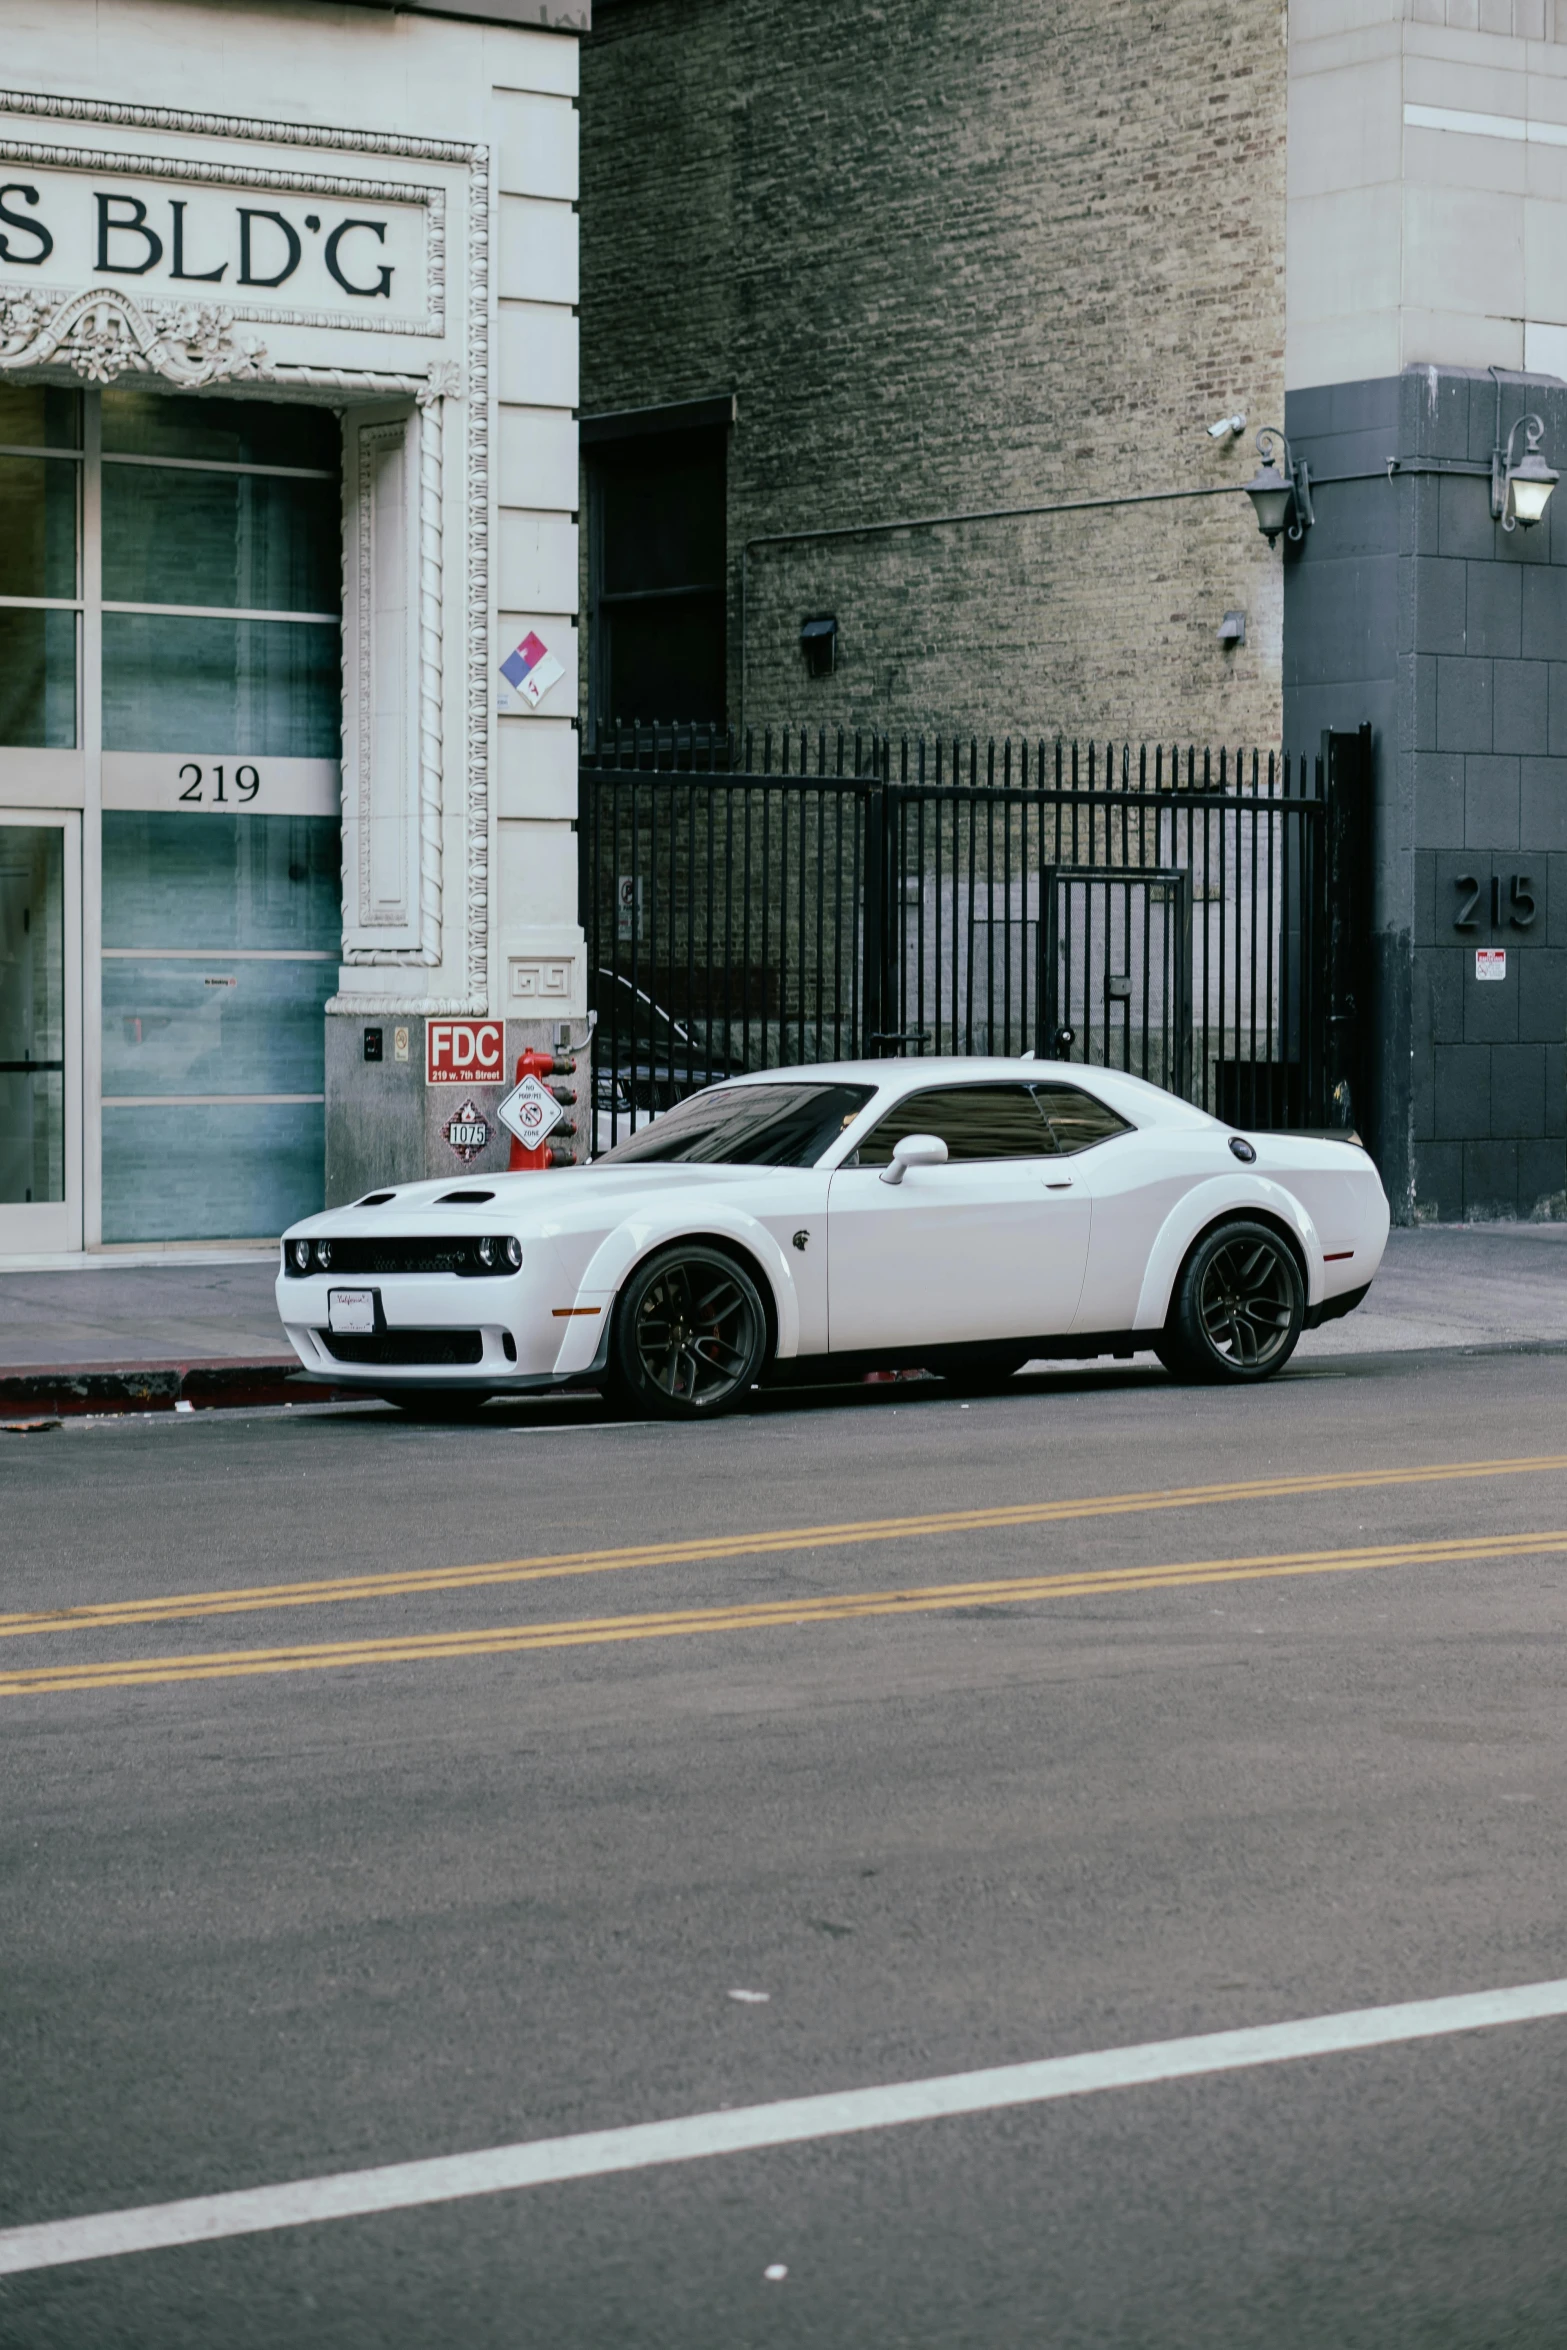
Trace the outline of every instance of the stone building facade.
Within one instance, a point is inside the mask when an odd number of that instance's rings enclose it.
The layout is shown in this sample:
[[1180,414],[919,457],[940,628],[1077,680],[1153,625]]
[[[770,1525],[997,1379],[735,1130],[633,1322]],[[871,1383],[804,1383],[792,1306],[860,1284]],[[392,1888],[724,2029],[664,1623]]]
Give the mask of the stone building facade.
[[[583,55],[583,418],[590,512],[598,438],[733,400],[724,436],[723,714],[732,722],[1273,740],[1280,725],[1281,576],[1235,490],[1237,447],[1204,431],[1220,415],[1282,422],[1286,83],[1283,0],[1244,0],[1219,12],[1194,0],[1158,0],[1111,16],[1095,2],[851,9],[815,0],[601,0]],[[583,682],[590,720],[690,713],[626,707],[591,644]],[[838,621],[834,673],[808,676],[799,631],[812,614]],[[887,530],[888,522],[1021,506],[1069,510]],[[1233,609],[1246,613],[1245,645],[1222,646],[1218,626]],[[657,663],[636,669],[641,692],[657,692]]]
[[[444,1135],[462,1094],[425,1084],[427,1022],[489,1023],[496,1056],[581,1018],[586,984],[575,898],[577,36],[587,12],[565,0],[383,7],[296,0],[151,0],[133,9],[54,0],[8,9],[0,116],[0,1254],[259,1238],[369,1180],[466,1166]],[[502,666],[524,639],[548,648],[528,697],[514,694]],[[506,1157],[491,1118],[485,1165]]]

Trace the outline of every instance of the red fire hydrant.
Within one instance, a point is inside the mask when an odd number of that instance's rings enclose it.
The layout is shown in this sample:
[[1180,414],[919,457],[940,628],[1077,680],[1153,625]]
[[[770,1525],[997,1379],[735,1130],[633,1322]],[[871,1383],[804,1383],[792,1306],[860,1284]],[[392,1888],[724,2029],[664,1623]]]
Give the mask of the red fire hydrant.
[[[561,1143],[576,1135],[576,1124],[568,1118],[552,1127],[549,1138],[531,1149],[513,1135],[507,1171],[543,1170],[554,1166],[575,1164],[575,1152]],[[558,1058],[548,1051],[528,1047],[516,1061],[514,1084],[531,1077],[542,1083],[552,1076],[575,1076],[578,1064],[574,1058]],[[576,1089],[549,1085],[547,1089],[557,1102],[569,1107],[576,1104]]]

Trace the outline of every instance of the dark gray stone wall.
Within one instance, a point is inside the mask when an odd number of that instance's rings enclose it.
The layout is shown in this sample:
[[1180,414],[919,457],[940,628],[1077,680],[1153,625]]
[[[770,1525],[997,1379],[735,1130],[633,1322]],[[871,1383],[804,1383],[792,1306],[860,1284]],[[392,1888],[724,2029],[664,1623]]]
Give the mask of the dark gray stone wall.
[[[1397,1215],[1435,1219],[1567,1215],[1567,498],[1557,498],[1537,530],[1504,532],[1490,515],[1488,473],[1447,468],[1487,466],[1496,433],[1497,387],[1489,374],[1421,367],[1396,378],[1292,394],[1286,415],[1292,441],[1319,478],[1316,525],[1285,565],[1285,737],[1307,747],[1322,727],[1373,721],[1375,838],[1370,1135]],[[1567,387],[1555,379],[1507,377],[1502,384],[1502,434],[1526,410],[1540,413],[1552,462],[1567,459]],[[1505,979],[1477,978],[1476,948],[1506,949]]]
[[[737,393],[728,471],[729,717],[754,723],[1270,745],[1278,741],[1279,572],[1236,490],[1251,449],[1205,436],[1204,423],[1233,411],[1276,422],[1283,396],[1286,56],[1283,0],[1002,1],[844,8],[839,0],[638,0],[602,10],[581,55],[581,409],[585,415]],[[755,537],[927,515],[1201,487],[1211,496],[750,549],[741,655],[741,552]],[[839,619],[838,667],[809,679],[798,642],[803,617]],[[1226,650],[1216,633],[1227,609],[1247,612],[1247,642]]]

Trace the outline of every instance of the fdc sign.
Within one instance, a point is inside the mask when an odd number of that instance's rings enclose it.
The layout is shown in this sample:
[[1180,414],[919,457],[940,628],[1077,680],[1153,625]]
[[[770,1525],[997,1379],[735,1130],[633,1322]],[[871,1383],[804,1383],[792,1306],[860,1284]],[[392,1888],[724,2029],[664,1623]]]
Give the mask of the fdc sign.
[[504,1026],[501,1021],[458,1022],[430,1020],[427,1024],[427,1084],[496,1084],[504,1078]]

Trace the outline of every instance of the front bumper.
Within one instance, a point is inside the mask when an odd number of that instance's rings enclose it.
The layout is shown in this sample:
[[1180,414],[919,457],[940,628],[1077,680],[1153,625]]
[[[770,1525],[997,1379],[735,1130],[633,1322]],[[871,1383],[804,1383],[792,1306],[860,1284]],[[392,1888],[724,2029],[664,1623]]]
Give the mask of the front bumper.
[[[440,1275],[331,1276],[278,1274],[274,1293],[284,1331],[306,1373],[320,1380],[378,1390],[400,1386],[519,1391],[592,1378],[595,1366],[578,1351],[562,1360],[563,1337],[574,1325],[555,1316],[528,1279],[526,1266],[521,1273],[480,1280]],[[373,1291],[379,1303],[372,1333],[333,1333],[330,1324],[329,1291],[344,1288]]]

